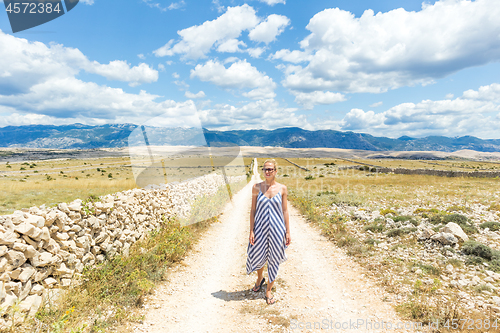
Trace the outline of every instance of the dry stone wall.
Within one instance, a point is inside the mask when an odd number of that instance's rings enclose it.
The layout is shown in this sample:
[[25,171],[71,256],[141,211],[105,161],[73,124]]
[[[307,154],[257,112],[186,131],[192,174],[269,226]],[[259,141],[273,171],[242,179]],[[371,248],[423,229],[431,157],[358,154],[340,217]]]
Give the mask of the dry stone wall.
[[[167,220],[177,215],[188,215],[191,203],[197,196],[215,193],[220,185],[225,182],[221,175],[212,174],[177,184],[164,184],[156,189],[133,189],[101,197],[99,202],[84,203],[79,199],[68,204],[62,203],[53,208],[33,207],[0,217],[0,326],[5,326],[4,320],[12,306],[18,302],[20,311],[33,316],[42,304],[56,291],[69,286],[78,279],[85,266],[97,264],[119,253],[127,256],[131,245],[151,231],[159,227],[162,220]],[[230,182],[245,180],[245,176],[228,177]]]

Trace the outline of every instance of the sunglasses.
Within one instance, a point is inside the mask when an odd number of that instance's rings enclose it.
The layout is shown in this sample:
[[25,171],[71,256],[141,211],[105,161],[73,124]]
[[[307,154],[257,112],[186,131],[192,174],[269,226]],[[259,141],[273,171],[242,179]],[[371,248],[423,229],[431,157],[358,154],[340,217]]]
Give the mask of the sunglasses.
[[266,168],[262,170],[265,172],[271,172],[276,170],[271,168],[270,168]]

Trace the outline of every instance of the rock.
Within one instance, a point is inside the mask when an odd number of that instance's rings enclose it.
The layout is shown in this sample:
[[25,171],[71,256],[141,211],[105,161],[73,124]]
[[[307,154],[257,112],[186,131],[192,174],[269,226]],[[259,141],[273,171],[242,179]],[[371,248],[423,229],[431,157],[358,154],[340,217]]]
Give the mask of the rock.
[[28,223],[33,225],[38,228],[42,228],[45,224],[45,220],[42,216],[38,216],[29,214],[26,220],[25,219],[25,223]]
[[432,236],[431,239],[440,243],[443,245],[453,245],[457,243],[458,241],[458,239],[452,234],[443,232],[439,232]]
[[42,303],[42,296],[37,295],[35,294],[36,295],[31,295],[27,297],[24,301],[20,303],[19,307],[22,312],[28,312],[29,310],[28,316],[33,316],[36,314]]
[[42,295],[42,294],[44,290],[43,286],[39,284],[35,284],[32,288],[30,292],[30,294]]
[[25,263],[27,259],[26,258],[22,252],[11,250],[12,251],[8,251],[5,257],[8,261],[8,263],[11,267],[11,269],[14,269],[20,266]]
[[467,236],[459,225],[453,222],[449,222],[448,224],[440,229],[440,232],[447,233],[449,233],[453,235],[462,241],[466,241],[470,238]]
[[37,271],[35,274],[34,279],[33,277],[34,282],[38,282],[43,280],[49,276],[52,273],[53,269],[54,268],[51,267],[47,268],[37,269]]
[[4,245],[0,246],[0,257],[4,256],[7,252],[8,251],[8,247]]
[[65,203],[62,203],[58,204],[58,209],[63,212],[67,214],[71,213],[70,212],[70,211],[67,204]]
[[60,250],[60,246],[55,240],[51,238],[48,242],[46,246],[43,248],[49,252],[55,255],[56,254],[58,254]]
[[49,277],[44,280],[43,281],[44,286],[49,288],[53,286],[57,283],[57,280],[54,279]]
[[0,235],[0,245],[11,245],[18,240],[18,238],[17,234],[11,231],[6,231],[8,232],[1,232]]
[[29,294],[31,290],[32,286],[32,285],[31,281],[28,281],[23,284],[19,297],[19,300],[24,300]]
[[18,297],[13,293],[10,291],[6,293],[4,300],[2,304],[0,304],[0,314],[3,314],[9,311],[10,309],[15,303],[18,299]]
[[449,273],[453,273],[454,269],[454,267],[450,264],[448,264],[445,269],[447,269],[445,270]]
[[49,265],[52,264],[53,259],[53,255],[51,253],[47,252],[42,252],[40,253],[31,259],[31,262],[33,266],[38,267],[44,267]]
[[80,200],[75,200],[67,206],[70,211],[80,212],[82,208],[82,201]]
[[36,269],[30,265],[28,264],[24,264],[22,267],[22,271],[19,275],[18,279],[22,282],[26,282],[36,273]]
[[422,230],[422,231],[418,237],[418,239],[423,240],[431,238],[434,234],[436,234],[432,229],[426,228]]

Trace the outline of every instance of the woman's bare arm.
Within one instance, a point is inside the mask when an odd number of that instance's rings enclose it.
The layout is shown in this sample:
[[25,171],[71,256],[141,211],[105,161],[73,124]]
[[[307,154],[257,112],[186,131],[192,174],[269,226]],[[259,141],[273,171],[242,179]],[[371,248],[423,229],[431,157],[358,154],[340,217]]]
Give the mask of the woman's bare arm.
[[249,240],[251,245],[254,245],[254,231],[253,233],[255,221],[256,203],[259,192],[259,184],[255,184],[252,188],[252,205],[250,215],[250,233]]
[[281,185],[283,186],[282,203],[283,216],[284,216],[286,231],[286,245],[288,246],[291,242],[290,232],[289,221],[289,216],[287,208],[287,194],[288,196],[287,188],[285,185]]

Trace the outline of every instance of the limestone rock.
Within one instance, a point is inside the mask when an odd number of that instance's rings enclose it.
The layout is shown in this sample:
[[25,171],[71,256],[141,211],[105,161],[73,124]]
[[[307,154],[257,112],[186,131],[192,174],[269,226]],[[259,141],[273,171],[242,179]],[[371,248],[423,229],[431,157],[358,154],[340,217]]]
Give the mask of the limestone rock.
[[440,232],[449,233],[453,235],[457,238],[462,241],[466,241],[470,239],[469,238],[462,229],[459,225],[453,222],[449,222],[448,224],[440,229]]
[[443,245],[453,245],[457,243],[459,241],[458,240],[453,234],[442,232],[440,232],[435,234],[430,238],[442,244]]
[[11,250],[12,251],[8,251],[5,257],[8,261],[9,266],[10,264],[11,269],[14,269],[20,266],[25,263],[27,259],[26,258],[22,252]]

